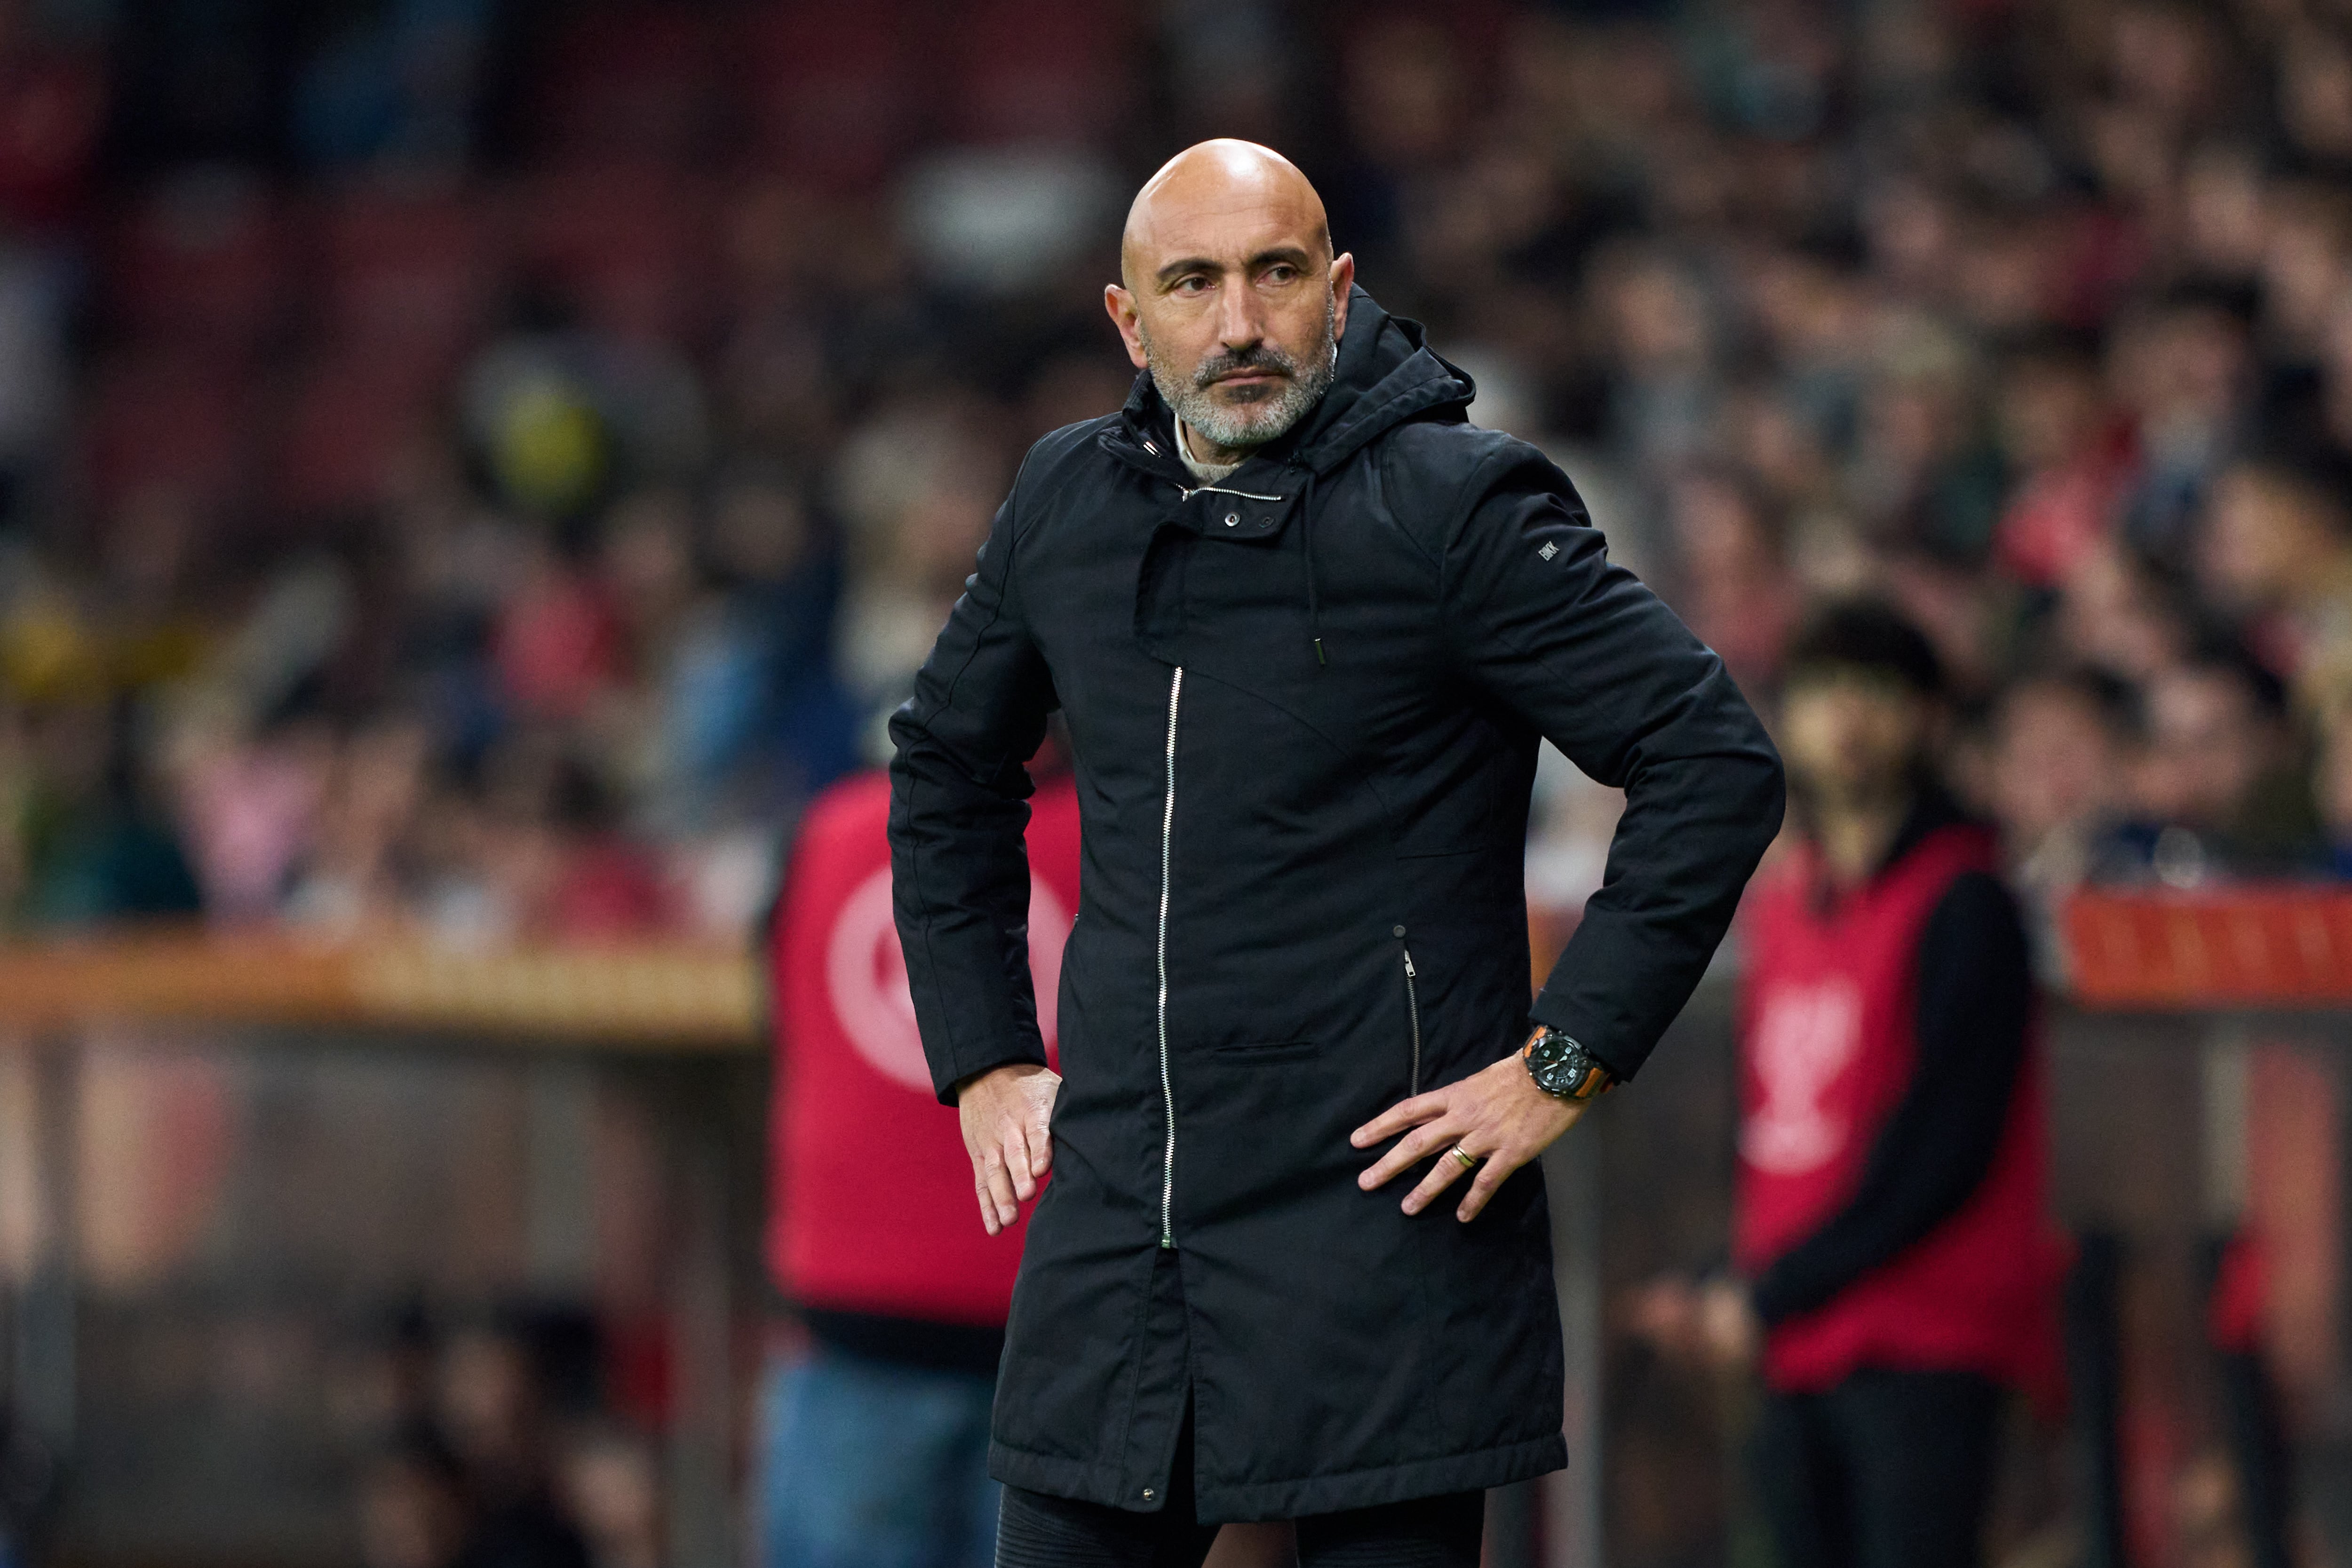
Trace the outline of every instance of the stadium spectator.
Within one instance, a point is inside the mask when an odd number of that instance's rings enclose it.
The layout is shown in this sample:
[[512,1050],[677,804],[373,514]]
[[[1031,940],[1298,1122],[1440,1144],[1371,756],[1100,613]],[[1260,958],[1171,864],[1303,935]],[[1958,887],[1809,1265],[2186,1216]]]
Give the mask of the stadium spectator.
[[1785,563],[1784,523],[1765,494],[1737,473],[1695,470],[1682,476],[1669,489],[1669,518],[1680,588],[1675,597],[1691,628],[1720,656],[1743,691],[1759,694],[1769,689],[1797,609],[1797,589]]
[[2328,701],[2352,695],[2352,462],[2316,449],[2258,453],[2233,463],[2217,479],[2202,537],[2201,578],[2221,608],[2243,617],[2272,668],[2298,684],[2307,700]]
[[446,1447],[426,1431],[415,1431],[392,1439],[364,1462],[356,1493],[359,1558],[364,1568],[459,1568],[474,1525],[473,1509],[462,1467]]
[[2128,762],[2138,754],[2137,701],[2132,689],[2117,678],[2095,669],[2080,668],[2025,674],[2002,691],[1993,716],[1991,743],[1984,772],[1990,813],[2001,827],[2011,876],[2048,914],[2050,902],[2089,878],[2100,839],[2130,805],[2122,782]]
[[1791,646],[1779,729],[1803,840],[1743,911],[1744,963],[1738,1015],[1742,1089],[1733,1279],[1657,1289],[1649,1310],[1653,1330],[1692,1334],[1726,1363],[1759,1363],[1766,1392],[1753,1456],[1763,1514],[1787,1568],[1915,1568],[1980,1563],[2003,1385],[2052,1394],[2058,1380],[2057,1252],[2047,1215],[2036,1004],[2025,935],[1989,828],[1960,817],[1931,771],[1943,678],[1927,639],[1881,604],[1839,601],[1817,612]]
[[2095,875],[2101,880],[2158,880],[2175,887],[2192,887],[2219,876],[2308,871],[2316,858],[2315,824],[2298,742],[2292,729],[2284,686],[2279,678],[2234,642],[2209,640],[2146,683],[2142,699],[2146,719],[2143,742],[2130,766],[2131,796],[2126,818],[2103,840],[2095,857]]
[[2211,479],[2244,433],[2254,372],[2249,328],[2253,308],[2246,289],[2184,283],[2118,321],[2108,351],[2111,377],[2136,424],[2140,460],[2135,480],[2121,502],[2119,527],[2133,547],[2168,563],[2185,563],[2192,548],[2197,520]]
[[537,1350],[523,1327],[509,1321],[488,1321],[461,1326],[441,1344],[435,1376],[435,1416],[460,1468],[471,1511],[460,1559],[469,1568],[592,1568],[580,1531],[559,1506],[548,1394]]
[[22,804],[24,837],[19,917],[34,925],[86,926],[100,921],[192,915],[200,909],[202,894],[174,827],[157,799],[160,791],[131,732],[129,710],[71,703],[55,705],[29,717],[35,766]]
[[2095,349],[2079,335],[2052,331],[2012,351],[2003,367],[1995,415],[1999,443],[2011,479],[1993,542],[1998,568],[2021,584],[2053,590],[2071,578],[2083,559],[2112,533],[2117,495],[2130,475],[2133,456],[2129,431],[2116,418],[2105,399]]
[[2315,757],[2313,789],[2317,812],[2327,839],[2326,858],[2327,870],[2337,878],[2352,878],[2352,716],[2340,707],[2331,707],[2321,713],[2320,736]]
[[[990,1410],[1024,1226],[992,1237],[968,1221],[971,1167],[932,1095],[891,915],[887,776],[870,773],[840,783],[813,805],[800,833],[771,936],[771,1011],[776,1035],[768,1258],[775,1286],[794,1307],[806,1341],[782,1352],[769,1373],[760,1483],[763,1561],[775,1568],[979,1568],[994,1562],[999,1488],[987,1475]],[[1050,1045],[1060,946],[1077,905],[1077,797],[1066,776],[1048,783],[1032,803],[1027,841],[1033,879],[1029,920],[1042,1027]]]
[[578,1527],[595,1568],[659,1568],[665,1560],[664,1519],[656,1452],[641,1436],[615,1425],[600,1424],[574,1436],[563,1447],[558,1495],[562,1507]]

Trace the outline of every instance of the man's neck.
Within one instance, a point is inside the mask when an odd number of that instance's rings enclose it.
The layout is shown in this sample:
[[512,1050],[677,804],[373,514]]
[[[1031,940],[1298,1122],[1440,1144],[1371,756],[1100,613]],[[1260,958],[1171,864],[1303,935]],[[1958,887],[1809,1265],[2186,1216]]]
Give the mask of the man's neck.
[[1255,451],[1255,447],[1232,448],[1221,447],[1202,437],[1179,416],[1176,421],[1181,458],[1190,470],[1205,483],[1217,483],[1240,467]]
[[1832,879],[1842,887],[1857,887],[1878,871],[1916,803],[1908,793],[1823,806],[1815,812],[1814,835]]

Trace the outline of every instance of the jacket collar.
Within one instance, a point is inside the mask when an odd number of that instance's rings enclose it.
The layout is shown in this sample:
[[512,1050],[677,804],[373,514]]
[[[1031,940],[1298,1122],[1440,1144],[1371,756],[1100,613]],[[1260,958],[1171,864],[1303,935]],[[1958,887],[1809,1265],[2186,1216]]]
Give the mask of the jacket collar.
[[[1341,339],[1333,384],[1297,426],[1254,454],[1218,488],[1271,492],[1286,482],[1276,470],[1304,468],[1319,476],[1332,473],[1357,451],[1390,429],[1425,414],[1461,423],[1476,390],[1471,377],[1428,349],[1421,323],[1388,313],[1359,286],[1351,290],[1348,328]],[[1104,437],[1106,447],[1129,461],[1191,489],[1197,484],[1176,454],[1174,417],[1146,370],[1138,374],[1117,426]],[[1295,471],[1286,482],[1295,489],[1299,479]]]

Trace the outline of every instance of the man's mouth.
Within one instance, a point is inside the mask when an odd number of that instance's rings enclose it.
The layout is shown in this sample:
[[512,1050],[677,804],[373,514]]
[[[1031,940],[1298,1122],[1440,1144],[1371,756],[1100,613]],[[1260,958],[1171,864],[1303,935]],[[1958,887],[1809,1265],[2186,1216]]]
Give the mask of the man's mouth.
[[1213,392],[1221,393],[1234,401],[1255,403],[1273,395],[1286,378],[1278,372],[1268,370],[1252,370],[1234,373],[1215,378],[1210,384]]

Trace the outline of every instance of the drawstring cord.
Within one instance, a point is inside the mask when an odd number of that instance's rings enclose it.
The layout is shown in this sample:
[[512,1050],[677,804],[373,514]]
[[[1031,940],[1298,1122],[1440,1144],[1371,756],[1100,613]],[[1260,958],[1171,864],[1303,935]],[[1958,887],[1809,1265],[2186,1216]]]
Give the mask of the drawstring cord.
[[1319,593],[1312,531],[1316,476],[1313,468],[1308,468],[1301,499],[1300,531],[1305,568],[1310,635],[1318,667],[1328,668],[1320,629]]

